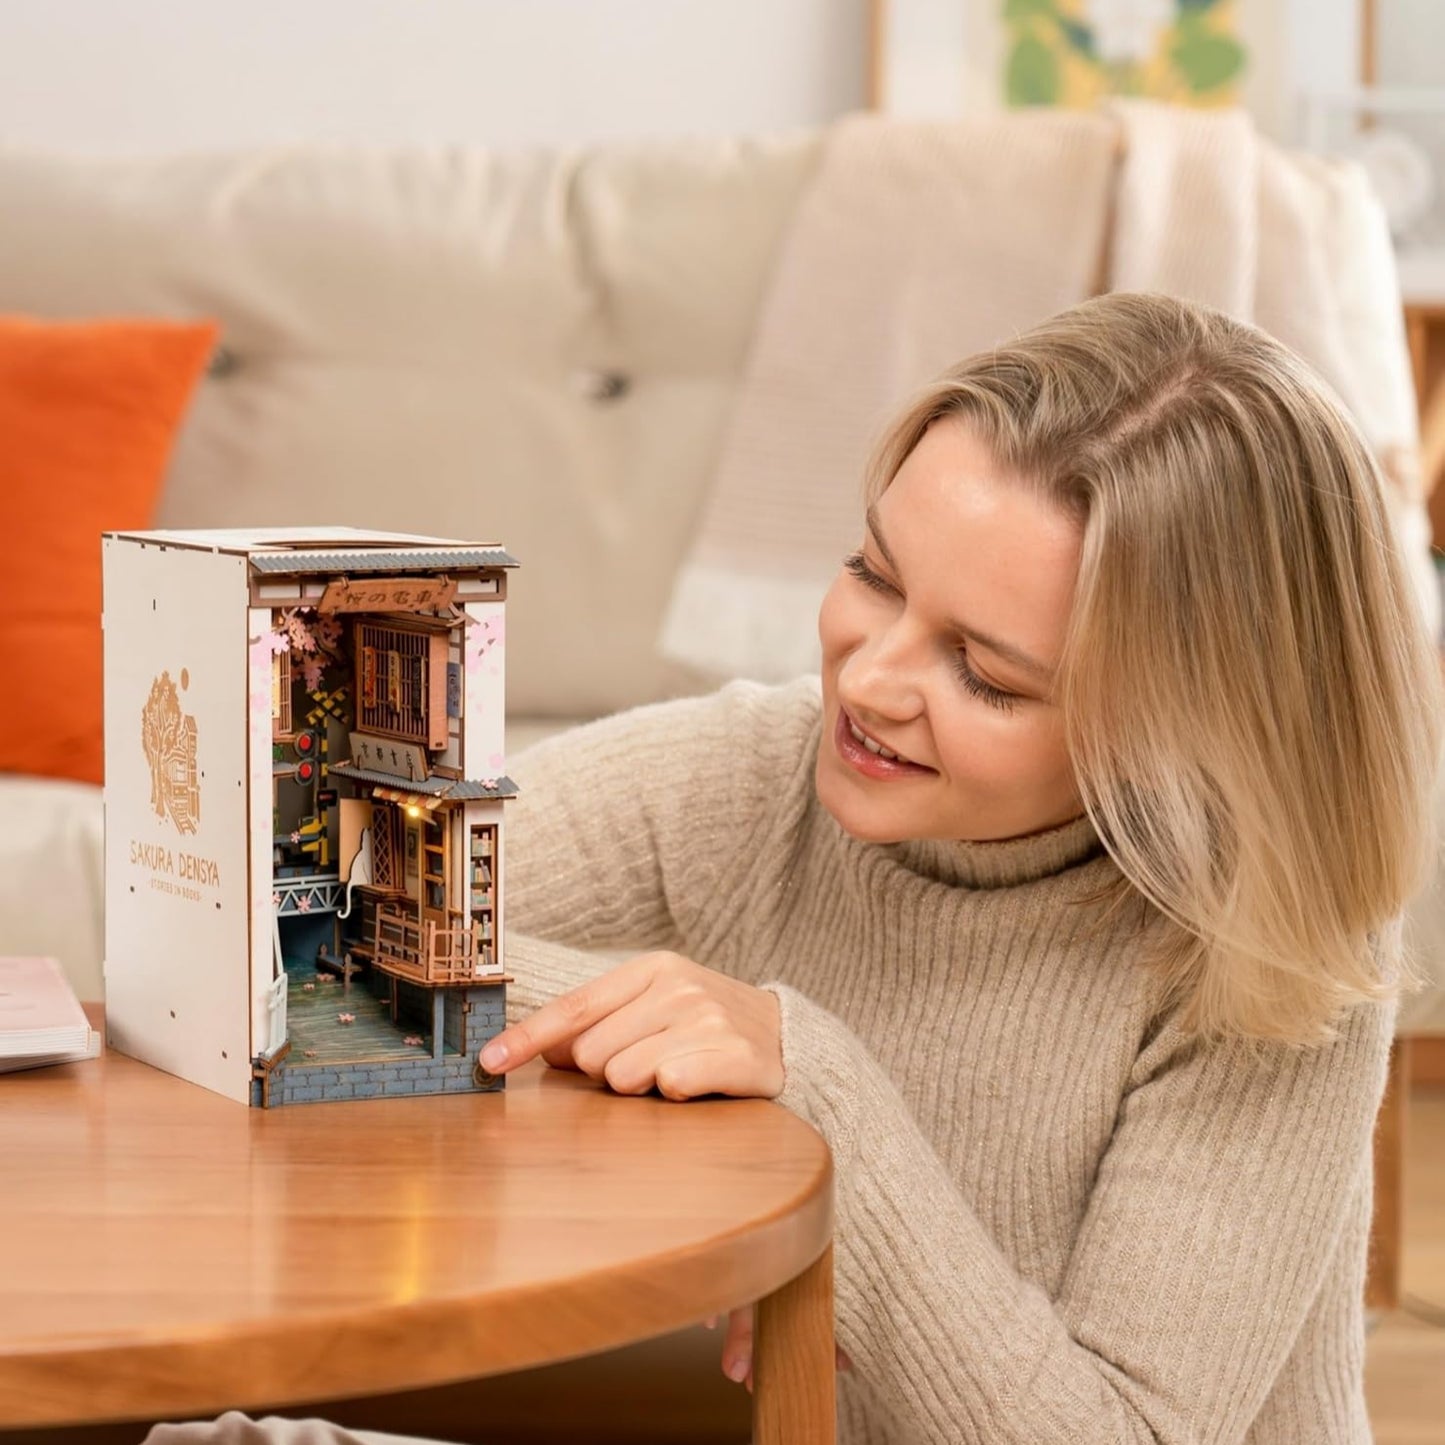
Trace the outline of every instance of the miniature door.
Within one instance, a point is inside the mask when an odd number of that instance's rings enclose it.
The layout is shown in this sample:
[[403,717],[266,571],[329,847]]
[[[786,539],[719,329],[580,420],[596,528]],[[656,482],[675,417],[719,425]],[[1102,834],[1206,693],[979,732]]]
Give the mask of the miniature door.
[[421,820],[420,857],[421,909],[423,922],[435,925],[438,933],[448,928],[449,868],[448,830],[444,815],[437,812],[427,812]]

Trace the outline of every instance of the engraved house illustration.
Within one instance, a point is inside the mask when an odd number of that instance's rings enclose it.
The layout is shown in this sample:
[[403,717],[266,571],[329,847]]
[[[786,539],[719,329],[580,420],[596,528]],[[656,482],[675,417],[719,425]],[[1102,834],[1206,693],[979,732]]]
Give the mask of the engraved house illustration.
[[504,806],[517,791],[504,772],[506,582],[515,561],[499,546],[339,529],[290,531],[113,533],[105,538],[107,1021],[114,1047],[253,1105],[500,1087],[476,1062],[481,1046],[504,1026],[506,976],[502,948]]
[[[195,832],[199,814],[199,791],[196,773],[197,738],[194,717],[182,713],[176,685],[164,671],[153,684],[142,715],[142,740],[150,772],[152,805],[159,817],[169,816],[179,833]],[[189,683],[187,671],[182,668],[180,684],[184,689]]]

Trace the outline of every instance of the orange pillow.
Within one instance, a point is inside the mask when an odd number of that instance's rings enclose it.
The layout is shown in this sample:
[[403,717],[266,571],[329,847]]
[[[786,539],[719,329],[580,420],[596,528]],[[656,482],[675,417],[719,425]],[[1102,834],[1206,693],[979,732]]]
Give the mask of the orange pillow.
[[101,532],[151,525],[177,427],[218,337],[216,325],[137,319],[61,322],[0,315],[0,771],[102,782]]

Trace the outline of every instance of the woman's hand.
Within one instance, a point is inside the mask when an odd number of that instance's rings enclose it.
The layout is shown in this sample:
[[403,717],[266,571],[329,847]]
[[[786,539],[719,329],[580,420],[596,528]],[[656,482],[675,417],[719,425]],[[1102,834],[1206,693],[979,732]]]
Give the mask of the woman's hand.
[[[750,1393],[753,1389],[753,1371],[752,1367],[755,1306],[729,1311],[721,1358],[722,1370],[729,1379],[745,1385]],[[838,1371],[851,1371],[852,1364],[845,1352],[835,1345],[835,1366]],[[715,1328],[718,1316],[711,1316],[705,1322],[707,1329]]]
[[547,1004],[494,1038],[481,1052],[480,1064],[492,1073],[505,1073],[540,1055],[555,1067],[575,1067],[623,1094],[643,1094],[654,1088],[670,1099],[681,1100],[714,1093],[771,1098],[782,1092],[784,1081],[778,1002],[774,996],[669,951],[641,955]]

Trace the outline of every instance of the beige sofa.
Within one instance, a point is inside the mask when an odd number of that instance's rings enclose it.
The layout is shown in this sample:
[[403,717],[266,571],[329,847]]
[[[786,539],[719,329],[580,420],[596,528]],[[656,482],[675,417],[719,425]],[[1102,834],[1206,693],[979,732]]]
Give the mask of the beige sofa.
[[[312,148],[131,163],[0,152],[0,310],[62,317],[125,313],[216,316],[224,345],[186,423],[156,520],[167,527],[344,523],[504,542],[522,562],[509,609],[509,748],[563,723],[709,684],[660,657],[657,641],[668,594],[703,511],[781,240],[823,153],[825,137],[813,132],[766,139],[616,146],[581,153],[359,152]],[[55,953],[85,998],[101,997],[100,797],[96,789],[0,774],[0,950]],[[1416,910],[1425,962],[1444,954],[1445,913],[1433,897]],[[1429,997],[1410,1005],[1417,1017],[1445,1009]]]

